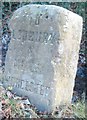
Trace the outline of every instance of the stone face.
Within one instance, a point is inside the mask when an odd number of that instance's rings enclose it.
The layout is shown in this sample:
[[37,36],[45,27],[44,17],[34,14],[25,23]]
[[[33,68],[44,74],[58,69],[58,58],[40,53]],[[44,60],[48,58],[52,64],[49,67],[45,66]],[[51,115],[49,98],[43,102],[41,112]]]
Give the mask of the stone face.
[[7,87],[8,86],[13,86],[13,92],[15,92],[20,95],[27,96],[28,96],[32,104],[36,104],[35,105],[38,109],[42,111],[46,111],[50,112],[54,110],[56,106],[67,103],[70,103],[72,98],[74,83],[76,81],[74,81],[76,73],[78,60],[78,55],[79,51],[82,32],[82,18],[78,15],[67,10],[61,7],[56,6],[52,5],[27,5],[15,11],[9,23],[9,26],[12,32],[11,41],[9,44],[9,48],[7,53],[5,65],[4,80],[3,84]]

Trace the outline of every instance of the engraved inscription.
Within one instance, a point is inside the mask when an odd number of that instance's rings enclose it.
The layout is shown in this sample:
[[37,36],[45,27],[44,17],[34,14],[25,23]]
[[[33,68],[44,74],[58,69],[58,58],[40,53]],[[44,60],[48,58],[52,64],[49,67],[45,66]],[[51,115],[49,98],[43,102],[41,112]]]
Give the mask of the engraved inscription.
[[[48,42],[53,43],[57,42],[59,37],[58,32],[43,32],[39,31],[41,32],[35,31],[28,31],[24,30],[20,30],[18,31],[19,35],[18,33],[19,36],[17,36],[17,39],[22,39],[20,40],[25,41],[29,40],[30,41],[39,42],[43,43],[43,42],[47,43]],[[13,38],[16,39],[16,37],[14,33],[14,30],[13,32]]]
[[[27,91],[29,91],[43,96],[44,97],[48,97],[49,94],[50,96],[50,90],[51,88],[47,86],[45,86],[39,83],[40,84],[33,83],[35,82],[30,82],[25,80],[21,80],[20,78],[20,80],[16,78],[13,77],[11,78],[16,80],[15,83],[13,82],[10,83],[10,86],[15,87],[26,90]],[[13,81],[12,79],[11,81]]]

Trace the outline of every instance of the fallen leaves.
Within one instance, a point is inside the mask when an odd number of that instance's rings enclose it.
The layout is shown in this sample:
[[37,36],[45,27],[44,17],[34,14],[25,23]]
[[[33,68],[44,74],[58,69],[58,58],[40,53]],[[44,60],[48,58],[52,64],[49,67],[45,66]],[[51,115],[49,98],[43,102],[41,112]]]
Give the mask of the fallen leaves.
[[2,112],[4,116],[4,117],[9,118],[10,118],[11,114],[11,106],[8,107],[8,108],[2,111]]
[[[26,118],[42,118],[40,119],[44,118],[42,119],[47,118],[73,118],[78,115],[79,116],[84,116],[83,111],[84,113],[85,108],[84,110],[84,104],[85,106],[84,102],[83,104],[78,103],[75,105],[68,105],[57,107],[56,106],[56,110],[52,113],[48,114],[48,112],[46,111],[42,112],[38,110],[35,106],[31,104],[27,96],[23,97],[17,96],[16,95],[11,93],[11,91],[7,90],[5,90],[1,85],[0,88],[0,120],[4,119],[4,118],[8,119],[13,118],[19,118],[17,119]],[[74,95],[77,95],[75,92]],[[81,114],[78,113],[80,113],[81,111]],[[82,107],[82,111],[81,110]],[[73,110],[74,108],[74,112]]]
[[13,98],[13,94],[9,91],[7,91],[6,94],[9,99]]
[[[35,112],[36,109],[35,108],[35,106],[31,105],[30,101],[29,100],[25,95],[25,97],[21,97],[17,96],[16,95],[11,93],[11,91],[7,89],[6,91],[1,85],[0,87],[0,93],[1,91],[0,98],[0,119],[4,118],[8,119],[9,118],[27,118],[25,117],[32,118],[39,118],[39,117]],[[35,110],[33,110],[34,108]]]

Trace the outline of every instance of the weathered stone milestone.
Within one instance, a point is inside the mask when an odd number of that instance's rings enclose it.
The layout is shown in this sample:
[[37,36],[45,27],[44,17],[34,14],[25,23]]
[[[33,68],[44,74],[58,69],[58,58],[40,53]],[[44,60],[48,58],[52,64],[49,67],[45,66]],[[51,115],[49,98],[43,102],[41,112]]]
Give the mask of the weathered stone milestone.
[[39,110],[44,111],[52,112],[56,107],[62,104],[70,103],[72,98],[74,83],[76,81],[74,81],[76,73],[78,60],[78,55],[79,51],[82,32],[82,17],[72,12],[61,7],[56,6],[52,5],[27,5],[15,11],[9,23],[10,31],[11,29],[11,41],[9,44],[9,48],[7,52],[5,64],[5,68],[3,85],[6,87],[11,86],[13,87],[13,92],[15,92],[19,95],[28,96],[31,103],[35,105]]

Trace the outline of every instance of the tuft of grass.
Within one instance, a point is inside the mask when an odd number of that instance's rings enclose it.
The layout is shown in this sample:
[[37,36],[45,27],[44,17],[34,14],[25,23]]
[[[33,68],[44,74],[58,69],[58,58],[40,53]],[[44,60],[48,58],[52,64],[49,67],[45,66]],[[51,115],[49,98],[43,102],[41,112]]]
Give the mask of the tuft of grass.
[[[72,109],[73,109],[74,114],[75,118],[86,118],[86,114],[85,114],[85,106],[86,106],[86,103],[84,98],[82,100],[78,100],[76,103],[72,104]],[[85,96],[84,96],[85,97]]]
[[15,98],[10,98],[10,100],[6,94],[5,93],[2,97],[5,101],[8,100],[8,103],[6,103],[7,107],[5,109],[7,108],[7,110],[10,106],[11,108],[11,117],[13,118],[22,116],[23,118],[25,116],[21,108],[20,110],[20,107],[17,107],[18,103],[17,100],[13,99]]

